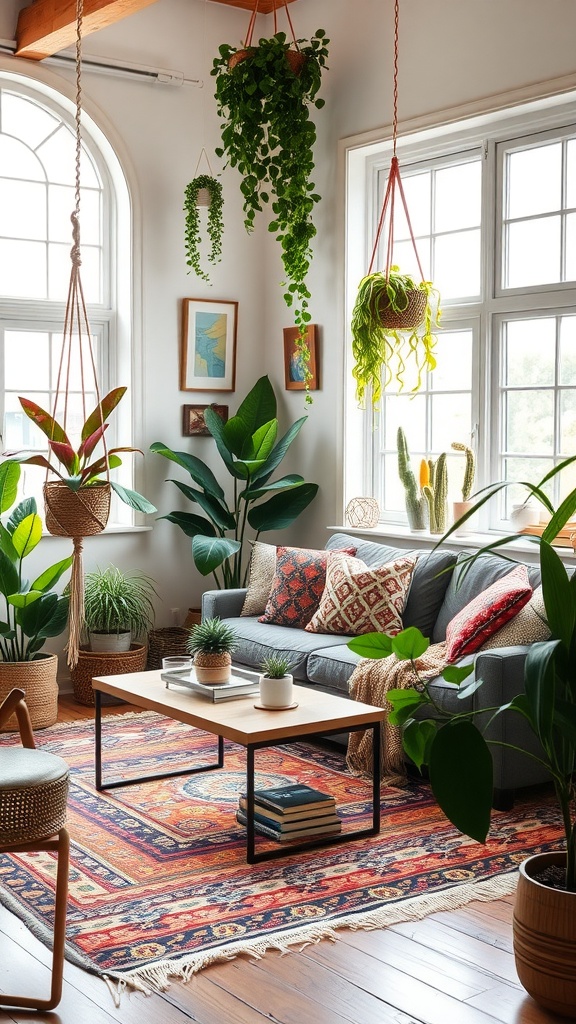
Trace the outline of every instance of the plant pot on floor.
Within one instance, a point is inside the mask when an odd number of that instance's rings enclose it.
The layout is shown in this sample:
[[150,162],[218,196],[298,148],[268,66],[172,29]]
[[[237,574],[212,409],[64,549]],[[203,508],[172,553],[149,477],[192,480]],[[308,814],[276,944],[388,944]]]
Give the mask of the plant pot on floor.
[[[144,671],[146,667],[147,653],[147,646],[133,644],[128,652],[93,652],[85,647],[81,647],[77,664],[71,671],[74,697],[77,702],[86,706],[94,706],[95,702],[92,680],[95,677]],[[102,694],[102,704],[121,704],[125,701]]]
[[576,892],[551,887],[536,880],[534,876],[550,865],[566,867],[566,853],[553,853],[533,855],[521,864],[514,910],[514,950],[517,970],[521,983],[537,1003],[549,1010],[572,1019],[576,1018]]
[[116,632],[112,633],[104,631],[89,631],[89,646],[91,651],[99,653],[106,652],[122,653],[130,651],[131,647],[131,632]]
[[[58,657],[54,654],[40,654],[36,659],[19,662],[0,662],[0,704],[13,688],[18,688],[24,691],[33,729],[45,728],[56,723],[58,710],[58,688],[57,679]],[[16,716],[12,715],[0,731],[17,731],[18,727]]]

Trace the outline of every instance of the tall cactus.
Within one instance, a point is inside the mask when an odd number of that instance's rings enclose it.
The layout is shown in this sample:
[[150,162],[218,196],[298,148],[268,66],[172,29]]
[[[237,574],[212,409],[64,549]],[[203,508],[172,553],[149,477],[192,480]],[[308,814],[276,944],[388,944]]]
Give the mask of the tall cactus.
[[466,463],[464,477],[462,488],[462,500],[467,501],[470,497],[473,485],[475,473],[475,456],[473,450],[462,442],[452,442],[451,447],[455,450],[465,453]]
[[410,465],[410,457],[405,434],[403,428],[399,427],[397,432],[398,470],[400,479],[404,487],[406,507],[410,529],[415,530],[425,530],[424,502],[419,493],[415,477]]
[[430,534],[442,534],[446,532],[448,515],[447,504],[447,472],[446,453],[442,453],[436,461],[428,460],[430,483],[423,487],[423,493],[428,505]]

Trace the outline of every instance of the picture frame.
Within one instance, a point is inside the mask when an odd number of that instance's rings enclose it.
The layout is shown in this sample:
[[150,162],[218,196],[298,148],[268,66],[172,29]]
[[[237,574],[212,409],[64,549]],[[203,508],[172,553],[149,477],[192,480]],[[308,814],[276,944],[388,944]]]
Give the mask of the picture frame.
[[[304,390],[306,386],[304,372],[302,368],[302,358],[296,347],[296,343],[300,330],[296,327],[283,328],[284,348],[285,390]],[[312,324],[307,326],[306,341],[310,353],[309,364],[309,371],[311,375],[308,390],[313,391],[318,390],[319,386],[318,361],[318,325]]]
[[182,436],[211,436],[205,422],[204,415],[206,409],[211,408],[221,417],[225,424],[228,419],[228,406],[215,404],[207,405],[182,405]]
[[237,317],[238,301],[184,298],[182,302],[182,329],[180,359],[180,391],[224,391],[231,392],[235,390]]

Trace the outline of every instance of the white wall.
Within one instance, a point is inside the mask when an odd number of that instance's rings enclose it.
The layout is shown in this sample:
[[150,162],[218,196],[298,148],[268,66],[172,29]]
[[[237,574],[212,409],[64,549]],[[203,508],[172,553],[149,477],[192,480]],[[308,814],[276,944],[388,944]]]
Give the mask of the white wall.
[[[125,157],[136,200],[135,216],[141,227],[142,251],[141,335],[135,338],[143,353],[144,396],[142,448],[159,439],[207,458],[212,442],[208,439],[183,439],[180,434],[181,406],[185,403],[221,401],[233,410],[257,377],[267,371],[276,387],[284,427],[305,412],[302,393],[283,391],[282,328],[292,322],[282,300],[282,269],[277,247],[262,221],[252,238],[244,233],[237,171],[224,171],[226,231],[223,262],[212,272],[213,288],[187,275],[183,251],[183,191],[194,172],[202,144],[212,154],[219,137],[210,67],[220,42],[238,43],[245,34],[249,15],[244,11],[203,0],[158,0],[152,6],[85,40],[84,52],[183,71],[185,78],[203,78],[204,89],[163,87],[85,73],[83,85],[86,103],[94,117],[109,126],[121,159]],[[323,89],[327,107],[314,115],[318,130],[315,183],[323,199],[316,212],[315,258],[310,276],[312,320],[320,325],[320,386],[288,467],[321,484],[319,496],[285,539],[323,547],[326,525],[342,521],[339,494],[343,340],[341,305],[342,187],[338,164],[338,140],[391,124],[393,0],[298,0],[290,8],[298,37],[307,37],[322,26],[331,38],[329,66]],[[569,0],[420,0],[400,0],[399,116],[401,121],[576,72],[576,4]],[[179,300],[186,296],[239,300],[237,381],[235,394],[182,393],[178,387]],[[188,541],[169,523],[156,522],[151,533],[87,540],[84,564],[138,565],[155,576],[163,602],[158,611],[158,625],[171,623],[170,608],[197,604],[204,583],[193,568]],[[177,506],[176,488],[163,482],[171,474],[165,460],[147,454],[145,492],[163,513]],[[13,39],[20,0],[5,0],[0,7],[0,38]],[[52,70],[52,80],[72,83],[71,73]],[[272,27],[272,17],[259,19],[261,34]],[[63,542],[51,541],[57,559]]]

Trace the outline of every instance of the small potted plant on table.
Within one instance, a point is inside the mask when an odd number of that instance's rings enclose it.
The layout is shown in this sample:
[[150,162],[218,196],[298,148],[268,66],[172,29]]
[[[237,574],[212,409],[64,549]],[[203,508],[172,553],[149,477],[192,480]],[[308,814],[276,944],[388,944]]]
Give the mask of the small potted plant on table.
[[192,626],[188,641],[188,650],[194,655],[194,669],[198,682],[210,685],[222,685],[230,682],[231,655],[236,645],[237,635],[233,628],[228,625],[219,618],[215,617],[207,619],[200,623]]
[[289,708],[293,702],[293,677],[290,673],[291,662],[288,657],[281,655],[271,655],[263,660],[261,664],[262,673],[259,686],[261,706],[268,708]]

